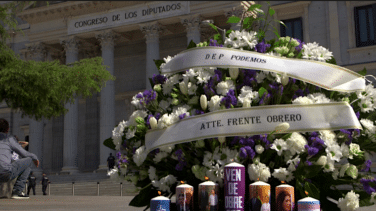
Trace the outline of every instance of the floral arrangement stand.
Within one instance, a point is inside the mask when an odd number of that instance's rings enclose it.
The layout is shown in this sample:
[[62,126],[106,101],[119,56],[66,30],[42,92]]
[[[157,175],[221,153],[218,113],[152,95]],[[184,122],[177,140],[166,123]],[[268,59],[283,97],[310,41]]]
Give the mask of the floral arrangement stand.
[[[206,22],[218,32],[207,42],[189,44],[188,49],[174,56],[155,61],[160,73],[149,80],[153,88],[135,95],[132,100],[135,110],[127,121],[122,121],[114,128],[112,137],[104,141],[105,145],[117,151],[118,166],[108,174],[114,179],[132,181],[139,189],[139,194],[130,202],[130,206],[149,207],[151,198],[158,196],[157,191],[170,198],[174,195],[178,181],[184,181],[196,190],[206,176],[213,182],[219,184],[219,206],[221,210],[224,203],[224,167],[233,161],[246,167],[246,187],[258,179],[271,185],[271,210],[276,210],[275,188],[283,181],[295,188],[295,202],[306,197],[311,197],[320,201],[321,210],[355,210],[360,206],[371,206],[376,200],[376,181],[370,169],[372,153],[376,151],[375,121],[376,91],[372,84],[366,85],[366,70],[357,73],[337,65],[331,52],[317,43],[305,43],[292,37],[280,37],[275,28],[276,39],[264,40],[272,21],[282,22],[270,18],[275,12],[270,6],[265,13],[260,9],[261,5],[253,3],[241,17],[230,17],[227,23],[240,23],[241,27],[239,31],[221,29],[211,23]],[[338,189],[338,185],[351,185],[352,191]],[[198,194],[194,194],[195,210],[198,210]],[[245,200],[249,199],[249,191],[245,190]]]

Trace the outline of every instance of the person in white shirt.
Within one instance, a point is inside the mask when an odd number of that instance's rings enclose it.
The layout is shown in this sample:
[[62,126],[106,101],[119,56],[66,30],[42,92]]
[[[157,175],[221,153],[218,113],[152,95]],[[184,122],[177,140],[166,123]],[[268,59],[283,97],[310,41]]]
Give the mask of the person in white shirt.
[[217,204],[218,206],[218,197],[215,193],[215,191],[216,190],[212,189],[211,194],[209,198],[210,211],[217,211],[218,207]]

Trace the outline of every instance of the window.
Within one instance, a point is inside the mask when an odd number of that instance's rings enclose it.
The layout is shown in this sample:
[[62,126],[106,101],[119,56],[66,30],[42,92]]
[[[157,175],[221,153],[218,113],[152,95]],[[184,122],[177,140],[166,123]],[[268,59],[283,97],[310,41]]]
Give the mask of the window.
[[298,39],[302,41],[303,41],[303,30],[302,23],[302,19],[301,17],[299,18],[284,20],[281,21],[287,26],[280,25],[280,36],[283,37],[287,36]]
[[372,5],[363,6],[354,8],[355,25],[356,37],[356,46],[359,47],[367,46],[376,45],[375,35],[376,25],[376,4],[372,4]]

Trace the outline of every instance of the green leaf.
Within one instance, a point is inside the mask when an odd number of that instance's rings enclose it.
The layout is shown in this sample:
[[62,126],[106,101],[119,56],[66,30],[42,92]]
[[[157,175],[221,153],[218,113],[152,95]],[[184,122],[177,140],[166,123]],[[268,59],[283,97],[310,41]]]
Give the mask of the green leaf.
[[192,41],[194,40],[191,40],[187,48],[188,49],[197,47],[197,44]]
[[114,143],[113,144],[113,139],[111,138],[106,139],[103,143],[106,147],[109,147],[111,149],[116,150],[115,147],[116,147]]
[[367,73],[367,71],[365,67],[364,68],[363,70],[358,72],[360,75],[365,76]]
[[129,204],[129,206],[140,207],[148,206],[150,204],[150,200],[157,195],[157,194],[156,190],[153,190],[152,187],[151,182],[150,184],[142,189],[139,193],[139,194],[134,197]]
[[269,15],[272,16],[275,14],[275,10],[271,8],[269,8]]
[[265,88],[261,87],[258,92],[259,92],[259,95],[261,98],[266,91],[267,94],[267,90]]
[[320,193],[319,189],[312,183],[306,182],[305,183],[304,187],[307,192],[308,192],[308,196],[313,197],[311,198],[319,199],[320,197]]
[[241,19],[240,18],[235,16],[230,16],[232,17],[229,17],[227,22],[225,23],[239,23]]
[[336,65],[337,64],[335,59],[332,55],[331,59],[325,61],[328,63]]
[[259,9],[260,9],[262,5],[258,4],[255,4],[251,5],[247,11],[250,12],[248,11],[252,11],[256,9],[256,8]]
[[214,24],[208,23],[208,25],[210,25],[214,30],[218,32],[218,30],[216,26]]
[[155,64],[159,71],[160,69],[161,64],[165,63],[165,61],[163,60],[158,60],[154,59]]

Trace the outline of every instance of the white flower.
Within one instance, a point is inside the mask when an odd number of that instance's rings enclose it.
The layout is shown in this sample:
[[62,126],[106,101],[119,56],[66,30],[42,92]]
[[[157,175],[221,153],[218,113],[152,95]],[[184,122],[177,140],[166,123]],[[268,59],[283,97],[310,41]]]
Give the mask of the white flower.
[[167,145],[159,147],[160,151],[168,153],[171,153],[172,151],[175,147],[175,145],[171,144],[173,145]]
[[197,82],[198,84],[207,83],[210,79],[213,75],[214,77],[214,71],[209,70],[207,69],[199,68],[195,68],[195,70],[197,74],[197,78],[198,82]]
[[235,90],[235,86],[232,80],[225,80],[227,81],[223,81],[217,84],[217,88],[216,89],[217,93],[222,95],[225,96],[226,96],[227,93],[230,89]]
[[288,84],[289,80],[289,78],[286,73],[283,73],[281,78],[281,82],[283,86],[286,86]]
[[156,180],[158,180],[158,176],[156,174],[156,168],[152,166],[150,166],[148,172],[149,178],[151,181]]
[[245,99],[243,102],[243,106],[242,107],[244,108],[251,107],[251,101],[249,99]]
[[325,156],[321,156],[316,162],[317,165],[325,166],[327,162],[327,157]]
[[133,112],[128,121],[128,126],[137,126],[137,123],[135,119],[138,117],[144,118],[148,115],[146,111],[142,110],[137,110]]
[[334,180],[337,180],[338,178],[339,173],[338,169],[334,169],[333,173],[332,171],[332,176]]
[[171,125],[173,124],[173,115],[165,114],[158,120],[158,129],[161,129],[166,128]]
[[256,145],[255,147],[255,151],[259,154],[260,154],[264,151],[264,147],[261,145]]
[[287,161],[287,164],[290,164],[288,168],[289,171],[292,172],[296,170],[296,167],[295,166],[299,164],[300,160],[300,157],[298,156],[295,158]]
[[126,139],[130,139],[134,137],[136,132],[136,129],[133,130],[129,129],[128,130],[126,134]]
[[200,104],[203,111],[205,111],[207,107],[207,103],[208,104],[206,95],[201,95],[200,100]]
[[195,77],[198,75],[193,69],[190,69],[184,73],[183,76],[184,81],[190,81],[195,83],[196,81]]
[[309,144],[308,143],[304,136],[303,137],[300,133],[294,132],[293,132],[290,138],[289,137],[286,141],[288,149],[291,151],[292,155],[303,153],[305,150],[305,145]]
[[108,171],[107,175],[111,177],[109,178],[112,180],[118,181],[121,181],[122,178],[119,176],[119,172],[117,167],[115,165],[114,168],[113,168],[109,171]]
[[329,159],[339,162],[342,157],[342,151],[340,146],[335,142],[331,143],[333,144],[327,145],[327,148],[325,150],[327,154],[328,159]]
[[[256,101],[259,97],[259,95],[257,91],[252,91],[252,88],[248,86],[243,86],[240,91],[240,93],[238,97],[239,102],[243,104],[244,104],[246,100],[248,100],[250,104],[254,98]],[[246,103],[248,103],[247,101]]]
[[188,88],[188,93],[189,95],[193,95],[196,94],[196,91],[198,87],[194,84],[190,82],[189,82],[187,86]]
[[239,68],[229,68],[229,73],[231,78],[235,80],[235,78],[236,80],[239,74]]
[[335,171],[334,160],[328,158],[330,157],[328,156],[327,162],[324,167],[323,171],[326,172],[331,172]]
[[165,65],[175,57],[174,55],[174,57],[168,56],[165,58],[162,59],[166,62],[164,63],[162,63],[160,67],[162,69],[163,69]]
[[185,95],[189,94],[188,93],[188,88],[187,84],[183,81],[179,83],[179,87],[181,92]]
[[140,94],[142,95],[144,93],[140,92],[138,94],[132,97],[132,99],[131,104],[137,109],[142,109],[145,107],[141,104],[140,100],[143,98],[137,98],[136,96]]
[[272,146],[271,145],[271,149],[272,149],[276,150],[279,156],[281,156],[283,151],[283,150],[287,150],[288,149],[287,147],[287,143],[282,139],[275,139]]
[[271,176],[269,168],[265,164],[261,163],[255,164],[254,163],[248,165],[248,172],[250,180],[255,181],[258,179],[261,181],[267,182],[268,180]]
[[158,125],[157,121],[155,117],[151,117],[149,120],[149,121],[151,128],[151,129],[155,129],[159,126]]
[[256,78],[257,83],[262,83],[267,76],[267,75],[268,74],[263,71],[258,71],[256,74],[255,80]]
[[274,76],[275,80],[277,83],[281,83],[281,75],[278,73],[270,72],[270,75]]
[[112,132],[112,136],[113,142],[116,147],[116,150],[120,150],[120,147],[122,143],[122,137],[124,134],[124,130],[126,126],[127,128],[128,122],[123,121],[119,123],[117,127],[116,126]]
[[360,146],[357,144],[351,143],[350,146],[350,150],[349,150],[351,158],[351,160],[353,156],[357,156],[361,153],[364,152],[360,150]]
[[347,170],[350,166],[350,165],[351,164],[348,163],[344,164],[341,168],[339,172],[339,176],[341,177],[345,177],[344,176]]
[[276,126],[274,130],[278,132],[283,132],[289,129],[290,126],[289,123],[283,122],[285,123],[282,123],[277,126]]
[[280,181],[284,181],[288,182],[294,179],[294,177],[291,172],[289,172],[286,168],[282,168],[282,167],[278,169],[274,169],[274,171],[272,175],[274,177],[280,180]]
[[226,137],[218,137],[218,141],[222,144],[226,141]]
[[176,183],[177,180],[175,176],[171,175],[167,175],[166,177],[161,178],[161,180],[159,180],[159,190],[167,192],[171,192],[170,189],[171,186],[175,183]]
[[134,155],[133,156],[133,160],[137,166],[141,166],[141,165],[145,160],[147,156],[146,149],[146,147],[144,146],[142,146],[140,147],[136,150]]
[[257,42],[256,32],[250,31],[252,32],[247,32],[244,30],[242,31],[232,31],[229,35],[227,39],[226,37],[224,44],[226,47],[235,48],[235,49],[240,48],[242,51],[243,47],[248,47],[251,49],[252,49],[256,46]]
[[171,93],[172,89],[173,89],[175,84],[179,83],[179,81],[181,77],[181,75],[177,74],[176,74],[172,76],[167,78],[166,82],[162,85],[163,89],[163,94],[167,95]]
[[325,48],[321,46],[317,46],[319,45],[315,42],[313,43],[311,43],[303,44],[302,48],[302,57],[303,59],[307,59],[325,62],[326,60],[331,59],[332,55],[333,56],[332,52],[329,51]]
[[166,158],[169,154],[165,152],[161,151],[158,153],[157,153],[153,159],[153,160],[155,163],[159,163],[163,158]]
[[333,131],[327,130],[322,130],[318,132],[320,133],[319,138],[323,140],[326,146],[330,145],[335,142],[337,142],[336,135]]
[[348,192],[345,197],[346,198],[340,198],[338,201],[338,206],[341,210],[342,211],[354,211],[358,209],[359,207],[359,194],[355,194],[352,189],[351,192]]
[[221,95],[221,97],[217,95],[214,95],[214,97],[213,95],[208,103],[209,109],[211,111],[215,111],[220,109],[220,101],[221,101],[223,97]]
[[372,123],[374,122],[368,119],[361,119],[360,122],[366,129],[370,134],[374,134],[376,131],[376,126]]
[[313,100],[309,99],[308,97],[304,97],[300,96],[301,97],[297,97],[294,101],[293,99],[292,104],[312,104],[314,103]]
[[358,170],[356,166],[351,164],[347,170],[346,169],[346,174],[354,179],[356,179],[358,176]]
[[371,195],[370,203],[376,203],[376,192],[372,192]]
[[353,155],[350,155],[349,148],[347,144],[343,143],[342,142],[341,147],[342,156],[348,158],[353,159]]

